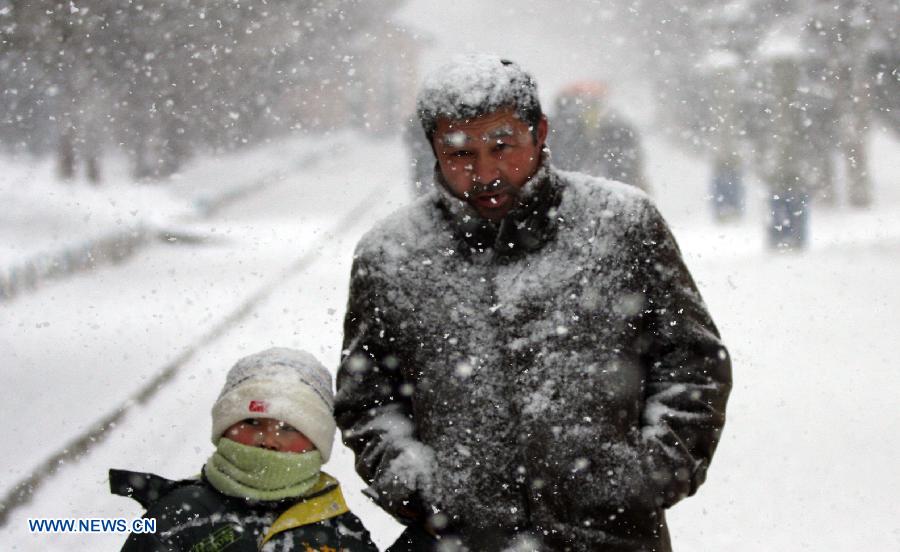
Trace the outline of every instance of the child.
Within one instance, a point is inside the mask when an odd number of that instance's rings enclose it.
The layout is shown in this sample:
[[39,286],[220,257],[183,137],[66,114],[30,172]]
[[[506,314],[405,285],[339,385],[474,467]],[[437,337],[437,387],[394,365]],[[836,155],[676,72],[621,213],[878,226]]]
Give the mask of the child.
[[361,522],[346,506],[338,482],[319,468],[330,456],[335,431],[331,375],[309,352],[275,348],[243,358],[228,373],[226,383],[212,409],[212,439],[217,449],[206,463],[199,479],[172,481],[153,475],[110,469],[111,492],[136,499],[147,509],[145,517],[157,519],[156,534],[130,534],[122,551],[279,551],[284,550],[334,552],[378,551]]

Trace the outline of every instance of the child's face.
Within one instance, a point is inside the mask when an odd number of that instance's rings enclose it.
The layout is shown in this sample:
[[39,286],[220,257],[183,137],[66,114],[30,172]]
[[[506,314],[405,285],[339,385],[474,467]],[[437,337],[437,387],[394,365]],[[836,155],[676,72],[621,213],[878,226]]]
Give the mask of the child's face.
[[301,453],[316,450],[315,446],[303,433],[282,421],[270,418],[249,418],[236,423],[225,430],[222,436],[244,445],[258,447],[283,452]]

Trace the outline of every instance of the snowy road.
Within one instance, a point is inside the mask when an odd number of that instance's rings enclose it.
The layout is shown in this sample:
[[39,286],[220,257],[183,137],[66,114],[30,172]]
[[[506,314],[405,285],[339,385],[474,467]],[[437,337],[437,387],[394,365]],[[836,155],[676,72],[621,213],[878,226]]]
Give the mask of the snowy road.
[[[286,268],[306,251],[319,252],[316,261],[287,276],[244,319],[194,355],[170,384],[148,404],[136,406],[96,449],[75,464],[65,466],[37,492],[32,503],[13,513],[1,539],[6,550],[108,550],[123,540],[120,535],[31,535],[26,526],[27,517],[139,516],[137,503],[107,495],[106,468],[115,467],[153,471],[172,478],[196,474],[210,452],[208,411],[232,362],[242,355],[273,345],[306,348],[336,367],[351,254],[356,239],[376,218],[408,199],[397,183],[404,173],[397,142],[359,142],[341,154],[219,214],[214,223],[218,239],[201,246],[157,246],[119,266],[44,289],[36,295],[11,304],[0,321],[0,362],[13,368],[0,396],[16,415],[0,430],[6,446],[1,454],[2,485],[5,490],[69,436],[87,426],[200,337],[251,294],[279,279]],[[771,255],[762,250],[760,221],[752,219],[727,228],[706,223],[703,165],[656,141],[651,171],[663,212],[672,218],[685,255],[733,356],[736,382],[724,437],[704,488],[669,513],[675,548],[682,551],[850,550],[896,550],[900,544],[900,526],[894,514],[900,479],[893,467],[899,451],[900,418],[893,400],[900,380],[894,365],[900,349],[895,337],[900,294],[900,216],[892,189],[900,170],[889,154],[875,171],[882,205],[864,214],[838,211],[813,215],[813,250],[803,255]],[[340,446],[328,468],[343,481],[349,502],[384,547],[399,530],[396,525],[362,498],[349,451]],[[335,222],[369,192],[381,194],[351,226],[333,229]],[[894,140],[880,147],[895,155],[899,148]]]
[[[403,160],[393,156],[393,162],[379,162],[385,151],[395,152],[398,144],[359,142],[353,154],[355,168],[344,167],[347,151],[336,151],[313,170],[291,175],[280,184],[223,211],[201,227],[212,238],[201,246],[159,244],[146,249],[119,267],[106,268],[50,285],[5,307],[0,326],[0,364],[13,368],[7,374],[16,385],[4,386],[1,397],[7,409],[29,425],[4,424],[0,438],[21,443],[21,447],[5,447],[0,454],[4,494],[44,459],[113,410],[186,349],[190,348],[236,311],[252,295],[277,284],[290,287],[297,270],[286,273],[299,258],[311,259],[300,270],[322,263],[335,272],[307,280],[301,286],[305,291],[266,319],[280,319],[295,308],[302,313],[284,323],[291,330],[277,338],[264,332],[250,335],[237,329],[251,351],[275,344],[303,347],[320,354],[324,343],[338,348],[340,329],[334,326],[337,337],[317,339],[332,322],[318,320],[304,333],[296,326],[307,316],[319,314],[326,294],[319,288],[324,282],[345,280],[350,267],[332,261],[349,261],[354,243],[375,217],[382,216],[397,206],[394,196],[405,202],[406,195],[386,193]],[[219,353],[217,340],[209,345],[220,364],[209,369],[213,377],[220,376],[241,353]],[[198,401],[183,422],[207,418],[211,398]],[[346,291],[343,284],[327,288],[339,294],[328,317],[339,321]],[[108,441],[128,438],[128,422],[112,431]],[[133,465],[149,456],[141,451],[120,461],[115,465]],[[170,464],[166,453],[142,467],[149,469]],[[146,435],[159,433],[148,426],[129,438],[144,441]],[[367,207],[359,221],[345,218],[362,205]],[[189,468],[174,473],[190,473],[200,465],[194,461]],[[193,362],[183,368],[190,373]],[[211,388],[221,387],[216,379]],[[260,316],[256,309],[249,316]]]

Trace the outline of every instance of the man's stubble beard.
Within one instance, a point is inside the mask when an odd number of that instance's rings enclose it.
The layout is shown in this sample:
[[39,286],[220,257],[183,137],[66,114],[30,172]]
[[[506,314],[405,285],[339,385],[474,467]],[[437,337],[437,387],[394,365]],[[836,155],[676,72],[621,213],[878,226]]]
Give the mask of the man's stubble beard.
[[[467,202],[470,207],[476,211],[483,220],[495,223],[499,222],[520,205],[521,189],[501,179],[498,179],[488,183],[480,183],[476,182],[465,195],[462,199]],[[477,201],[478,196],[486,193],[493,195],[499,195],[506,194],[509,198],[509,202],[501,216],[490,216],[495,214],[490,208],[483,212],[481,206]]]
[[519,190],[514,186],[506,182],[502,179],[497,179],[488,183],[483,183],[475,182],[470,190],[466,192],[467,196],[472,198],[483,193],[490,193],[494,194],[499,193],[508,193],[512,195],[517,195]]

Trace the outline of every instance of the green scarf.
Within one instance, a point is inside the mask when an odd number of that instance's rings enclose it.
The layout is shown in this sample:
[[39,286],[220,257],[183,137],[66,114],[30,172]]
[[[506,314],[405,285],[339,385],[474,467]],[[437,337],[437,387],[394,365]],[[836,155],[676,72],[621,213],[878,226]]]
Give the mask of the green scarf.
[[216,451],[205,464],[204,473],[207,480],[218,490],[226,495],[264,501],[271,501],[304,496],[319,480],[322,458],[318,450],[302,453],[282,452],[244,445],[223,437],[218,441]]

